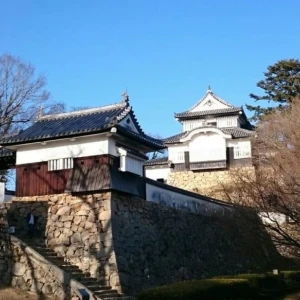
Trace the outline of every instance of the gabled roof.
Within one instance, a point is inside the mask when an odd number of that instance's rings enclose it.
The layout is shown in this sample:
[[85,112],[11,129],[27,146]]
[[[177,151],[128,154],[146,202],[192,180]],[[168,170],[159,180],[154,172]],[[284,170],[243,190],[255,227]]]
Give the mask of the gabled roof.
[[240,107],[232,107],[228,108],[219,109],[209,110],[199,111],[193,112],[187,111],[180,113],[175,114],[175,117],[181,119],[188,118],[192,118],[205,116],[212,115],[210,116],[219,115],[226,115],[235,113],[239,114],[242,110],[242,108]]
[[189,111],[193,110],[195,108],[207,99],[207,98],[210,94],[214,99],[223,104],[229,107],[233,107],[232,105],[216,95],[216,94],[211,91],[210,87],[209,87],[205,95],[193,106],[187,111]]
[[[211,115],[212,116],[219,115],[238,114],[242,111],[242,107],[236,107],[227,102],[213,93],[211,89],[209,88],[204,96],[193,106],[188,110],[180,113],[175,113],[175,118],[182,119],[187,119],[207,116]],[[212,99],[222,104],[222,106],[218,108],[209,109],[205,109],[195,110],[195,109],[207,100],[211,100]]]
[[163,139],[163,141],[165,145],[169,144],[180,143],[181,139],[187,136],[192,132],[196,130],[208,128],[212,128],[217,129],[223,132],[223,133],[231,135],[233,139],[238,138],[245,138],[249,137],[254,136],[255,132],[255,131],[248,130],[241,128],[237,127],[231,128],[219,128],[215,126],[204,126],[206,127],[202,127],[196,128],[190,131],[186,131],[176,135],[170,137],[165,139]]
[[[104,132],[109,130],[113,127],[117,127],[119,132],[156,147],[162,146],[161,142],[146,135],[141,128],[136,118],[132,108],[129,104],[128,97],[126,97],[122,102],[110,105],[89,109],[66,113],[50,115],[45,115],[41,117],[30,127],[19,134],[14,136],[8,137],[0,141],[0,145],[6,146],[10,145],[23,144],[39,141],[58,139],[69,137],[86,135]],[[128,116],[130,116],[137,132],[132,131],[131,129],[120,125],[120,122]]]

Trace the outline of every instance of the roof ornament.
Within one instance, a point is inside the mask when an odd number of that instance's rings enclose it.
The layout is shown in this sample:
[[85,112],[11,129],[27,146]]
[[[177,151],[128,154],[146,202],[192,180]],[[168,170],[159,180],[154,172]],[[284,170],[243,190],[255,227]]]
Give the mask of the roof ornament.
[[207,93],[211,93],[212,92],[211,87],[212,86],[208,85]]
[[123,99],[122,100],[123,102],[128,103],[129,101],[129,97],[127,91],[127,87],[124,93],[121,94],[123,95],[121,95]]
[[44,109],[43,106],[40,106],[38,112],[37,116],[37,120],[39,120],[42,116],[43,118],[44,113]]

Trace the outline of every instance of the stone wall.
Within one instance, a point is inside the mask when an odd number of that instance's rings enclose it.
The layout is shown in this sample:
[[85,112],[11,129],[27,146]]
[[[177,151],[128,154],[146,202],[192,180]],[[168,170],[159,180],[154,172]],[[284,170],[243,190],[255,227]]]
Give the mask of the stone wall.
[[140,199],[113,193],[112,200],[112,226],[114,241],[114,247],[120,279],[120,283],[125,293],[134,294],[141,290],[149,287],[187,279],[208,277],[221,274],[237,273],[268,269],[272,267],[273,260],[279,263],[278,254],[266,236],[264,238],[264,243],[260,242],[263,233],[256,231],[247,231],[241,220],[234,215],[228,216],[203,216],[188,212],[167,207]]
[[[10,225],[16,224],[16,234],[26,234],[25,222],[24,218],[32,208],[39,208],[39,214],[40,238],[46,240],[47,245],[67,260],[92,276],[106,280],[108,284],[122,293],[129,295],[134,295],[143,289],[161,284],[187,279],[207,277],[220,274],[244,272],[262,269],[271,268],[273,259],[279,260],[276,252],[265,235],[263,245],[260,241],[263,233],[256,231],[248,231],[242,223],[241,219],[232,214],[201,215],[173,208],[148,201],[136,197],[115,192],[103,192],[103,193],[73,196],[69,194],[53,195],[42,197],[35,197],[17,198],[3,209],[3,214],[7,213]],[[13,269],[4,259],[3,268]],[[19,262],[24,260],[21,255]]]
[[65,194],[31,197],[21,197],[17,198],[11,203],[9,213],[10,217],[16,225],[16,232],[19,236],[26,232],[26,228],[24,224],[25,217],[31,209],[36,209],[38,217],[40,238],[45,237],[46,245],[55,251],[59,256],[63,257],[70,263],[79,267],[82,271],[100,279],[106,280],[108,284],[115,288],[119,289],[115,259],[112,242],[112,233],[110,221],[110,205],[111,193],[99,193],[97,194],[81,195],[73,196],[70,194]]
[[[56,299],[64,300],[65,299],[79,300],[79,289],[84,288],[81,283],[71,279],[69,274],[63,271],[51,263],[16,237],[5,234],[1,234],[0,247],[0,256],[1,258],[5,257],[7,263],[6,268],[0,268],[1,282],[8,284],[10,283],[12,286],[25,291],[32,291],[44,295],[55,296]],[[94,297],[92,291],[85,289],[90,296],[91,300],[99,299]],[[5,240],[5,248],[2,247]]]
[[[206,196],[218,199],[227,200],[227,196],[223,191],[223,185],[229,186],[233,184],[234,180],[234,176],[236,169],[231,170],[209,171],[202,172],[190,171],[176,171],[170,172],[168,178],[167,183],[173,186],[198,193]],[[248,167],[243,169],[239,168],[238,170],[239,172],[243,171],[254,175],[255,171],[254,167]]]
[[12,255],[9,238],[9,235],[4,233],[0,233],[0,282],[4,283],[5,284],[10,284],[11,282],[11,278],[12,266],[13,262],[12,259]]

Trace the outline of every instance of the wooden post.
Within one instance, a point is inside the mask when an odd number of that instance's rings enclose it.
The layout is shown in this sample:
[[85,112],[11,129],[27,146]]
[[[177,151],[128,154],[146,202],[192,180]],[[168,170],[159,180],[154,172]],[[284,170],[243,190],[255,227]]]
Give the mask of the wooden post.
[[189,151],[185,151],[184,153],[185,167],[186,170],[190,170],[190,158]]

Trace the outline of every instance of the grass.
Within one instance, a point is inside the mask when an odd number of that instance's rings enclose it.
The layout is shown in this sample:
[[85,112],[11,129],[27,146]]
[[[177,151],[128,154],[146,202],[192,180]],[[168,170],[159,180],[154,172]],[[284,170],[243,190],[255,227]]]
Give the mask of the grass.
[[[241,297],[244,297],[243,299],[252,299],[257,299],[258,295],[258,291],[256,289],[252,288],[247,279],[208,279],[204,280],[195,280],[182,282],[163,286],[151,289],[143,292],[138,296],[137,300],[156,300],[160,299],[169,300],[179,300],[204,299],[242,299]],[[244,295],[248,296],[245,298]],[[223,297],[226,295],[226,298]]]
[[278,296],[284,294],[293,289],[300,289],[300,271],[284,271],[279,275],[274,275],[270,273],[260,274],[246,274],[219,276],[210,279],[186,281],[162,286],[143,291],[142,293],[138,295],[137,300],[182,300],[205,299],[273,299]]

